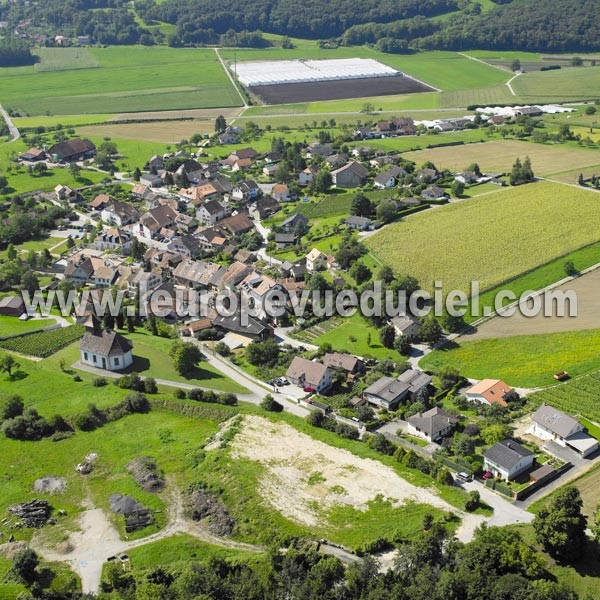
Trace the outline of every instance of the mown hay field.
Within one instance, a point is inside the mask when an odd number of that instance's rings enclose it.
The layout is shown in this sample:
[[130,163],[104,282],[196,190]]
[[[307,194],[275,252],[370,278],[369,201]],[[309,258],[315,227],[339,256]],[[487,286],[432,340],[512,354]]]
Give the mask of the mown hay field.
[[595,241],[600,225],[600,194],[585,190],[548,182],[540,182],[519,187],[507,189],[422,212],[390,225],[366,240],[366,245],[377,258],[397,271],[417,277],[424,289],[432,289],[435,281],[442,281],[445,290],[462,289],[469,294],[471,281],[478,281],[482,291],[507,281],[527,271]]
[[43,51],[39,65],[14,69],[0,69],[1,84],[0,99],[4,106],[29,115],[51,114],[58,115],[123,112],[239,106],[242,102],[213,50],[182,50],[160,47],[121,47],[116,48],[94,48],[78,54],[69,49],[55,49],[50,53]]
[[427,149],[404,154],[405,158],[415,162],[419,165],[427,161],[431,161],[440,169],[446,168],[456,171],[463,171],[471,164],[476,162],[484,172],[509,172],[518,156],[522,161],[525,156],[530,157],[535,175],[544,176],[573,169],[579,169],[600,164],[600,156],[597,151],[581,148],[576,146],[561,144],[541,144],[512,140],[496,140],[466,145],[458,149],[452,146]]

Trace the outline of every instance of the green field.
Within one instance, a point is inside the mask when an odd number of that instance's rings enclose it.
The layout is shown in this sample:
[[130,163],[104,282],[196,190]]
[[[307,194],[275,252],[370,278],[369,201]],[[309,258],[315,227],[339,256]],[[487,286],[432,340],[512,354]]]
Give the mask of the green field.
[[564,101],[600,98],[600,67],[582,67],[540,72],[532,72],[519,76],[511,83],[516,94],[525,97],[534,97],[541,101],[547,98],[549,102],[560,98]]
[[[111,47],[86,49],[82,59],[76,59],[72,49],[67,49],[61,61],[60,48],[49,54],[44,51],[40,65],[20,68],[16,71],[9,68],[0,69],[2,84],[0,99],[4,106],[31,115],[61,115],[194,108],[240,106],[240,99],[212,50],[182,50],[160,47]],[[45,57],[50,62],[45,70]]]
[[22,321],[15,317],[0,315],[0,338],[3,337],[12,335],[25,333],[37,330],[55,323],[54,319],[41,319]]
[[478,281],[481,292],[595,241],[600,224],[599,197],[596,193],[547,182],[537,183],[504,190],[412,215],[401,222],[393,223],[366,240],[366,244],[376,257],[399,272],[417,277],[425,289],[432,289],[434,281],[442,281],[445,291],[460,289],[469,293],[471,281]]
[[[452,366],[458,369],[464,376],[476,379],[492,378],[505,380],[510,386],[532,388],[548,386],[556,383],[553,379],[553,374],[564,369],[573,377],[590,372],[600,366],[600,330],[584,330],[571,332],[531,335],[497,339],[489,339],[466,342],[461,344],[452,343],[429,354],[420,361],[420,367],[437,372],[445,366]],[[575,405],[580,401],[576,395],[571,395]],[[582,408],[579,412],[586,414]]]

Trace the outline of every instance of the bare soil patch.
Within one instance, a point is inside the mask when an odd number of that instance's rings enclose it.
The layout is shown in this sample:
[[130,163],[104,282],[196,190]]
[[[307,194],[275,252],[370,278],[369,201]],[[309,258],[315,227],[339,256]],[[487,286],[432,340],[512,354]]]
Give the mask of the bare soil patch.
[[164,487],[164,479],[159,471],[155,461],[152,457],[137,457],[125,466],[127,470],[135,480],[138,485],[145,491],[155,493],[161,491]]
[[[265,473],[260,482],[260,494],[285,517],[308,526],[322,525],[327,511],[337,506],[350,506],[358,510],[367,511],[369,502],[382,495],[397,507],[411,502],[424,503],[446,511],[459,512],[438,496],[436,490],[416,487],[400,477],[390,468],[375,460],[360,458],[348,451],[330,446],[296,430],[287,424],[271,422],[260,417],[245,416],[244,425],[232,443],[232,456],[256,461],[265,467]],[[464,527],[466,520],[472,520],[470,527],[482,522],[483,518],[473,515],[462,515]]]
[[504,338],[524,335],[554,333],[594,329],[600,328],[600,275],[600,269],[597,269],[554,289],[558,292],[574,291],[577,298],[577,317],[559,317],[556,313],[556,306],[548,306],[552,311],[552,316],[544,317],[545,307],[544,297],[541,298],[542,313],[533,317],[526,317],[519,312],[509,317],[496,317],[485,322],[472,333],[468,333],[461,337],[461,341],[472,341],[493,338]]
[[202,488],[198,488],[191,493],[187,502],[187,512],[192,520],[200,523],[211,533],[218,536],[229,536],[233,530],[236,521],[231,517],[223,504],[213,495],[208,491]]
[[316,82],[301,83],[279,84],[264,86],[254,86],[249,88],[252,93],[268,104],[274,104],[332,100],[341,99],[427,92],[437,91],[435,89],[409,77],[401,76],[380,77]]
[[102,125],[86,126],[77,129],[82,136],[93,137],[110,137],[120,139],[136,140],[160,143],[174,143],[184,139],[188,139],[196,133],[204,134],[214,132],[214,120],[207,120],[192,119],[177,121],[151,121],[140,123],[123,123],[111,122]]

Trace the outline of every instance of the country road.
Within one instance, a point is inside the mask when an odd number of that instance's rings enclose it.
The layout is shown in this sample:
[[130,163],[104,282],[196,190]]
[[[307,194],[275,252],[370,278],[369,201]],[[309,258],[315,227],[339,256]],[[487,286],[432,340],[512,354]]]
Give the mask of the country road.
[[11,137],[11,140],[6,143],[11,143],[16,141],[20,139],[21,135],[18,129],[14,124],[11,118],[3,107],[0,104],[0,114],[6,123],[9,129]]

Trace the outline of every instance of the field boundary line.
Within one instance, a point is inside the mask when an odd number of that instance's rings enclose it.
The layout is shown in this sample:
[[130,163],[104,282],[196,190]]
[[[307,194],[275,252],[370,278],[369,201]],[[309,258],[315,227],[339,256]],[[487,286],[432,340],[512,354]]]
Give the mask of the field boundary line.
[[508,69],[501,66],[492,64],[463,52],[458,52],[456,53],[460,55],[471,60],[473,60],[489,67],[495,68],[504,72],[513,72],[508,70]]
[[242,102],[243,108],[244,109],[248,108],[248,105],[237,84],[230,72],[221,56],[217,47],[215,47],[214,50],[219,61],[221,65],[235,89]]

